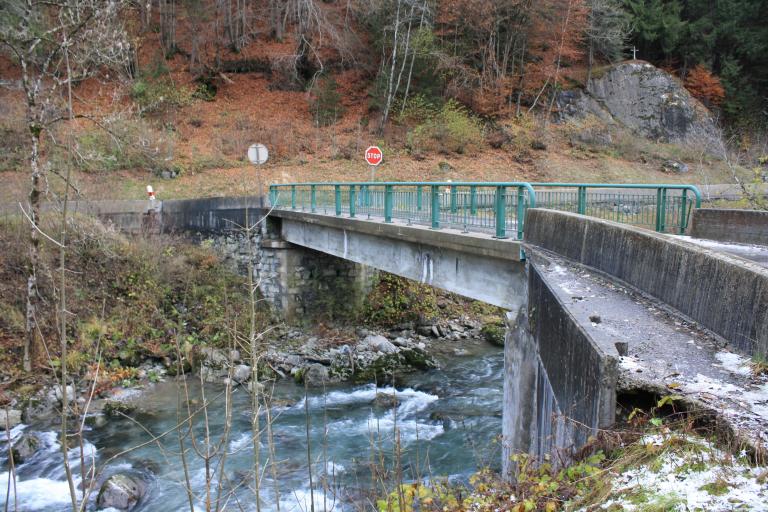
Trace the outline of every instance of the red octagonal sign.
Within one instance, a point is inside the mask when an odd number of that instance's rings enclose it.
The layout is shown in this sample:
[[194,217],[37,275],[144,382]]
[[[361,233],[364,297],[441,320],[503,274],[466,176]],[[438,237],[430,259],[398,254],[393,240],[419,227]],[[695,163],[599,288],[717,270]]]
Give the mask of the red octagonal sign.
[[377,166],[381,163],[383,158],[383,154],[381,150],[378,146],[369,146],[365,151],[365,159],[368,164],[373,166]]

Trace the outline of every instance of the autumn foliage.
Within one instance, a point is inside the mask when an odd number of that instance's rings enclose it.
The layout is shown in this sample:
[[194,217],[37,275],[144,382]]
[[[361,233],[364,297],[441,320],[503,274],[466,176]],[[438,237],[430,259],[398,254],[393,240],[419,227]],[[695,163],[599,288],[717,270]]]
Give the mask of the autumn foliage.
[[563,70],[583,59],[587,8],[585,0],[443,0],[438,6],[435,29],[445,48],[454,54],[442,60],[442,64],[450,76],[445,93],[472,107],[475,112],[487,115],[506,114],[522,99],[524,104],[532,104],[543,90],[556,89],[561,81]]
[[725,98],[725,90],[719,78],[713,74],[707,69],[701,65],[697,65],[687,74],[684,84],[690,93],[709,107],[720,106]]

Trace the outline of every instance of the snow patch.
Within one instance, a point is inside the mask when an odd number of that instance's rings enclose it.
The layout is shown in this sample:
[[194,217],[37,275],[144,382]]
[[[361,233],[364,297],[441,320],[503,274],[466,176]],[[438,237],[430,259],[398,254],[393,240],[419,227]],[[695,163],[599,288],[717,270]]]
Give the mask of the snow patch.
[[740,375],[751,375],[751,370],[749,364],[749,359],[746,358],[731,352],[718,352],[715,356],[724,369]]

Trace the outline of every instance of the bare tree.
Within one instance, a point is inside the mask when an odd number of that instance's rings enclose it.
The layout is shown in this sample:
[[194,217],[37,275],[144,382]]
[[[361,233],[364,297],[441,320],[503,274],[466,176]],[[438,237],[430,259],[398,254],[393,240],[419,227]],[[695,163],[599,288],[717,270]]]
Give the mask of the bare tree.
[[130,47],[119,16],[124,6],[123,0],[53,0],[42,2],[27,0],[8,0],[0,8],[0,48],[16,61],[21,69],[20,87],[23,92],[26,107],[25,120],[29,135],[29,174],[31,182],[28,204],[22,208],[30,223],[29,265],[27,271],[26,338],[24,346],[23,365],[25,371],[31,371],[39,336],[37,313],[39,299],[37,285],[39,258],[41,201],[46,188],[47,173],[43,165],[43,137],[53,125],[68,118],[62,92],[68,86],[95,74],[103,66],[124,70]]
[[158,0],[160,19],[160,27],[161,41],[166,58],[171,56],[177,51],[176,34],[176,0]]

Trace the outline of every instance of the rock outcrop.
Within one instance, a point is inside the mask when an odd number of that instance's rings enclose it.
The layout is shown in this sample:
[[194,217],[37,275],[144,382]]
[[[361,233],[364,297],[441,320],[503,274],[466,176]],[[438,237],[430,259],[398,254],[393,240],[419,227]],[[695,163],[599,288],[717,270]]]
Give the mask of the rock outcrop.
[[711,114],[700,102],[689,93],[677,79],[668,73],[645,62],[631,61],[612,66],[593,77],[587,85],[586,91],[579,90],[563,91],[558,99],[559,112],[562,118],[582,118],[592,115],[607,123],[619,124],[636,133],[655,140],[668,141],[678,141],[697,133],[708,134],[714,129]]

